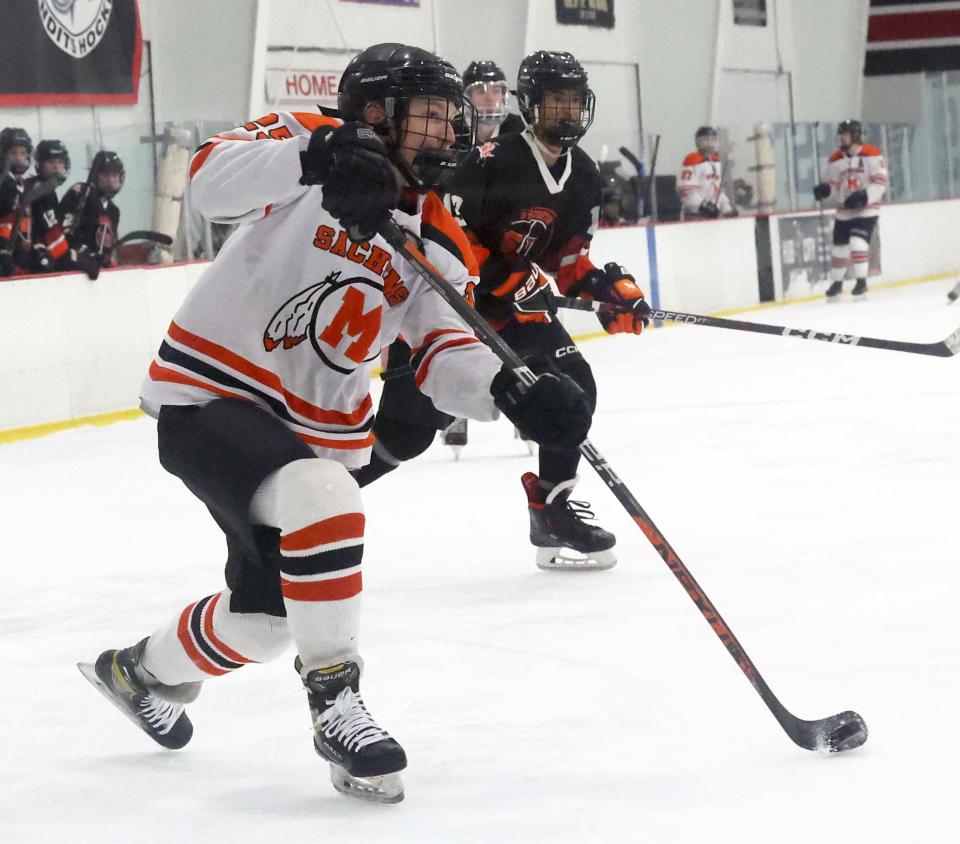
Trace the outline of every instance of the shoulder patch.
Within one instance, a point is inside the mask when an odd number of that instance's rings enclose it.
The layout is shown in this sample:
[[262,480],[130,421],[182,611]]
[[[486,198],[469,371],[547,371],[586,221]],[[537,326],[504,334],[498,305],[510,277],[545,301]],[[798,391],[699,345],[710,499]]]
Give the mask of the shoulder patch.
[[322,126],[337,126],[341,125],[342,121],[336,118],[328,116],[323,114],[311,112],[290,112],[291,116],[305,128],[312,132]]
[[699,151],[688,154],[682,162],[682,166],[693,166],[703,162],[706,160],[702,154]]
[[866,156],[881,156],[882,154],[881,150],[877,147],[869,144],[862,145],[861,155]]
[[832,154],[828,160],[831,164],[832,163],[839,160],[845,156],[843,150],[838,149]]
[[464,265],[471,276],[479,276],[479,268],[472,249],[463,231],[437,195],[431,192],[426,195],[421,215],[421,236],[443,248]]

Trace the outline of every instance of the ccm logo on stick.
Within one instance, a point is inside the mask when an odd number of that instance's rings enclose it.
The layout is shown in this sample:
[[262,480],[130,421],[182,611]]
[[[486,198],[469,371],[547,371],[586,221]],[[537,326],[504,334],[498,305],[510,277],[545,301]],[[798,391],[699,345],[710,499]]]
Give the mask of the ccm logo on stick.
[[857,345],[861,337],[852,335],[836,334],[822,334],[814,330],[807,330],[786,328],[782,332],[783,336],[788,336],[800,337],[804,339],[818,340],[840,344]]

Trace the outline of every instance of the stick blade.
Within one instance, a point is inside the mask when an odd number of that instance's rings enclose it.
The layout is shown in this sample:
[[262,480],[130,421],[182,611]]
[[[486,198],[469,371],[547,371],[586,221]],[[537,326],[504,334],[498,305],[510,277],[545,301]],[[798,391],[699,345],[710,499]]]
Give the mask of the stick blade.
[[826,753],[837,753],[857,748],[865,743],[868,737],[868,729],[864,720],[857,712],[846,711],[818,721],[798,721],[798,729],[789,734],[795,743],[806,749]]

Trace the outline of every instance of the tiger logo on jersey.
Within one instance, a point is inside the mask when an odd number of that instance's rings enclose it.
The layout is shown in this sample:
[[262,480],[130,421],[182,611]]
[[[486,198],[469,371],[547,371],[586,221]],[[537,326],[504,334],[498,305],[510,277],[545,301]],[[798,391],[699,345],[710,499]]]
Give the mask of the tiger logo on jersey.
[[480,160],[484,160],[493,157],[495,151],[498,144],[496,141],[487,141],[478,147],[478,155]]
[[549,208],[538,206],[524,209],[521,213],[520,219],[512,221],[509,228],[503,233],[499,250],[506,254],[517,254],[525,257],[538,254],[546,248],[552,237],[556,212]]
[[374,359],[379,353],[379,344],[371,351],[379,337],[382,317],[383,286],[361,276],[340,280],[341,271],[336,271],[327,276],[323,282],[308,287],[286,301],[271,318],[263,334],[263,344],[268,353],[280,348],[292,349],[309,339],[314,350],[327,366],[346,375],[362,364]]

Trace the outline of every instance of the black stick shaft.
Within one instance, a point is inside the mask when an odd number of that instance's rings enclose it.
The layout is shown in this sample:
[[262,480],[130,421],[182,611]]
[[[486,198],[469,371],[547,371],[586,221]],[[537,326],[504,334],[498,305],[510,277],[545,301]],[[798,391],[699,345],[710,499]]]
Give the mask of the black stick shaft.
[[[960,328],[942,341],[931,343],[919,343],[860,336],[838,332],[822,332],[811,329],[796,328],[658,309],[651,311],[648,319],[764,334],[820,341],[840,345],[867,347],[932,356],[951,357],[960,352]],[[553,296],[553,304],[564,308],[609,313],[622,312],[626,310],[615,304],[597,302],[575,298]]]
[[[610,464],[587,438],[578,448],[641,530],[675,576],[782,727],[794,741],[795,719],[777,699],[729,627],[693,576]],[[378,231],[393,248],[411,263],[417,271],[495,353],[526,384],[532,383],[536,378],[516,353],[462,297],[406,236],[391,218]]]

